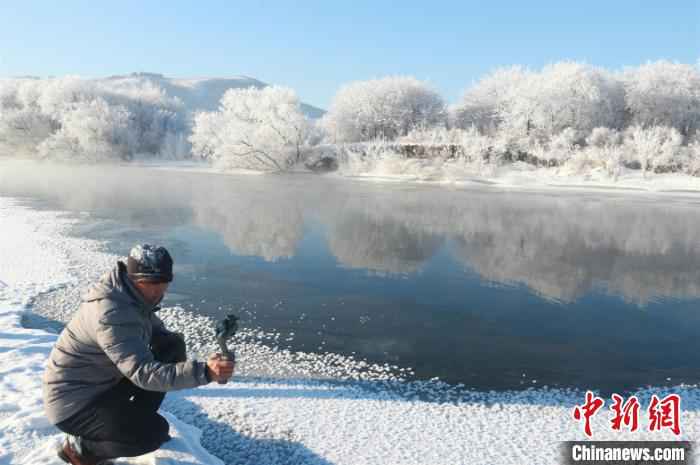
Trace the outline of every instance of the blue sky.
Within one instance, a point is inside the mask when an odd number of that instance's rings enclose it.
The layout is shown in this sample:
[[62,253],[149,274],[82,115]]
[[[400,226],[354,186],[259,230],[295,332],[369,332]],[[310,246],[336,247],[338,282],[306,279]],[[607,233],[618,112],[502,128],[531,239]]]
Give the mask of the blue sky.
[[541,1],[409,2],[320,1],[316,2],[230,1],[109,2],[95,1],[3,1],[0,5],[0,76],[76,74],[95,77],[146,70],[178,77],[249,75],[263,81],[293,87],[305,102],[326,108],[339,86],[346,82],[399,74],[412,75],[430,82],[450,102],[454,102],[468,85],[496,67],[517,63],[536,68],[556,60],[574,59],[615,69],[661,58],[695,64],[700,56],[700,0],[639,0]]

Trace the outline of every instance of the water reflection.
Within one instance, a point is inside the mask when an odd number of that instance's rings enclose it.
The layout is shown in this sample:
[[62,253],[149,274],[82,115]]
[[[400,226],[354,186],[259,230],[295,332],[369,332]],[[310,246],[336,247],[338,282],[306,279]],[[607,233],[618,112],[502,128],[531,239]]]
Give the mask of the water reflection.
[[59,201],[64,207],[75,210],[107,210],[119,212],[116,220],[135,224],[166,225],[193,224],[218,233],[233,255],[257,256],[271,262],[294,257],[307,229],[318,230],[327,248],[340,266],[385,274],[414,274],[419,272],[441,250],[485,281],[508,285],[522,285],[543,298],[570,303],[590,293],[604,291],[641,305],[660,298],[688,299],[700,297],[700,243],[695,236],[700,229],[700,217],[696,200],[656,200],[639,195],[623,198],[607,195],[577,194],[552,195],[438,189],[352,183],[313,176],[235,177],[115,167],[108,173],[103,167],[38,166],[14,163],[0,167],[0,195],[42,195]]
[[327,177],[298,175],[254,177],[188,173],[129,167],[80,167],[0,163],[0,195],[39,197],[70,211],[90,211],[77,233],[106,241],[114,252],[123,253],[134,241],[151,240],[165,242],[176,255],[175,303],[218,318],[227,309],[241,313],[246,324],[283,332],[291,350],[326,351],[412,367],[419,378],[438,378],[482,389],[506,389],[545,384],[616,390],[640,386],[700,382],[700,341],[696,336],[700,315],[696,310],[700,281],[698,271],[700,218],[697,200],[567,193],[558,195],[357,183]]
[[454,234],[454,255],[486,279],[498,282],[523,284],[541,296],[565,302],[572,302],[594,290],[601,289],[642,305],[655,298],[697,298],[700,294],[698,264],[700,243],[693,236],[700,223],[696,205],[680,203],[655,203],[639,199],[628,200],[579,198],[553,199],[545,197],[511,198],[507,202],[490,203],[491,211],[476,208],[466,213],[473,225]]
[[442,237],[419,228],[413,229],[399,218],[388,217],[380,218],[363,211],[349,209],[343,211],[339,218],[328,221],[333,215],[327,215],[323,218],[328,222],[327,240],[329,249],[341,265],[350,268],[364,269],[381,273],[410,273],[418,271],[425,261],[434,255],[444,242]]
[[304,232],[304,221],[303,206],[295,198],[275,190],[267,192],[254,190],[243,192],[231,192],[231,186],[219,182],[205,190],[194,189],[188,203],[192,207],[194,225],[217,232],[231,252],[237,255],[260,257],[270,262],[293,257]]
[[328,225],[327,240],[334,255],[346,266],[399,273],[416,272],[446,242],[452,257],[488,281],[510,285],[524,285],[542,297],[563,302],[572,302],[593,291],[603,290],[642,305],[656,298],[697,298],[700,294],[698,263],[700,243],[694,235],[700,225],[700,217],[695,202],[668,200],[657,202],[639,196],[625,199],[585,195],[554,198],[546,195],[504,194],[483,191],[441,192],[400,191],[393,195],[379,195],[375,198],[344,202],[342,215],[321,213],[322,220]]

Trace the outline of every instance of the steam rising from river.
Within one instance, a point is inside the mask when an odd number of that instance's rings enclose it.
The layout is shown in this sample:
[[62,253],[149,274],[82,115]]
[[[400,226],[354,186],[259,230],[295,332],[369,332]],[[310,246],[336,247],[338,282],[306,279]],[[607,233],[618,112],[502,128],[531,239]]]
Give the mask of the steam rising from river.
[[543,298],[571,302],[597,288],[640,304],[659,298],[700,298],[700,243],[696,235],[700,227],[698,199],[655,199],[645,195],[581,194],[564,193],[556,195],[509,193],[488,189],[460,190],[357,183],[311,175],[259,176],[233,176],[119,166],[69,166],[5,160],[0,166],[0,195],[45,197],[59,203],[61,207],[80,211],[120,207],[118,221],[140,224],[176,225],[190,223],[215,231],[233,253],[275,261],[294,257],[307,227],[321,228],[328,249],[340,266],[384,274],[418,274],[432,257],[444,250],[468,272],[476,272],[485,281],[508,285],[524,285]]

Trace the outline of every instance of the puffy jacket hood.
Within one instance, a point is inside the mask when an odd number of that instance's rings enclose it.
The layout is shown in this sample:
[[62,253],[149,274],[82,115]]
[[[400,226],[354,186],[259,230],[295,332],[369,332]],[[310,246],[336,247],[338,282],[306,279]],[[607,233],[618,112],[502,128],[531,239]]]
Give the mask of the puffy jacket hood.
[[98,282],[90,287],[82,297],[82,302],[90,302],[103,299],[107,299],[117,304],[128,304],[135,305],[142,310],[155,311],[159,309],[158,304],[152,305],[145,301],[142,294],[134,285],[127,275],[126,270],[126,266],[122,261],[118,261],[116,266],[111,270],[103,275]]

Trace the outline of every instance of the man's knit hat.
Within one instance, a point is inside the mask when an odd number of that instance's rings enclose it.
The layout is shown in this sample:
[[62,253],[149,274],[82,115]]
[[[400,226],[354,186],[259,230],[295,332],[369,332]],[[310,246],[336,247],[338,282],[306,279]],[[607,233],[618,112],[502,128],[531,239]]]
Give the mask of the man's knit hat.
[[130,278],[134,280],[140,280],[152,282],[171,282],[173,278],[172,267],[173,269],[173,261],[169,253],[164,247],[147,244],[135,245],[131,250],[127,260],[127,272]]

